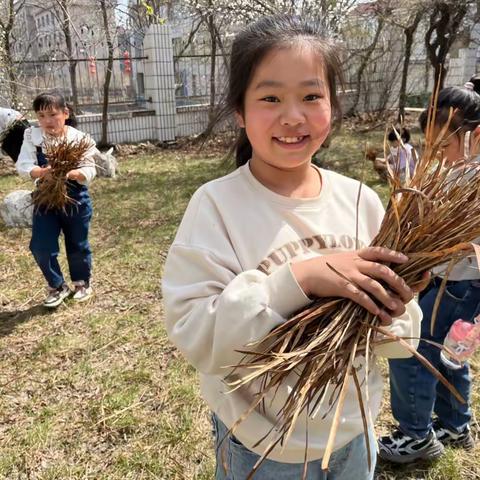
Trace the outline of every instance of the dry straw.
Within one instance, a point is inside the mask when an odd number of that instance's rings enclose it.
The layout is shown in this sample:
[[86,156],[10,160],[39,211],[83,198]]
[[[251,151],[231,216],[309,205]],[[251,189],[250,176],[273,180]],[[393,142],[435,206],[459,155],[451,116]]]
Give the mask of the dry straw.
[[[370,443],[368,425],[371,420],[368,404],[368,374],[374,346],[379,343],[398,342],[418,358],[460,401],[465,401],[439,372],[404,339],[397,337],[381,326],[379,319],[351,300],[336,298],[320,298],[275,329],[261,341],[247,346],[244,361],[233,370],[237,375],[248,369],[249,373],[236,380],[232,378],[230,385],[234,389],[250,385],[254,382],[262,386],[250,407],[234,425],[232,431],[255,409],[261,409],[268,396],[274,396],[277,388],[292,374],[296,374],[296,383],[277,415],[277,422],[269,433],[276,432],[248,478],[252,478],[261,463],[276,445],[285,445],[301,413],[311,416],[322,401],[336,409],[321,467],[327,470],[340,420],[348,386],[354,382],[364,427],[367,449]],[[398,169],[389,170],[390,199],[380,231],[373,241],[371,246],[383,246],[406,254],[410,259],[402,265],[388,265],[412,287],[419,285],[425,272],[446,262],[453,263],[474,251],[470,242],[480,236],[480,196],[479,192],[480,172],[476,162],[463,161],[451,166],[442,157],[443,146],[449,134],[448,125],[455,112],[451,111],[448,123],[437,133],[435,127],[436,110],[431,107],[428,119],[425,145],[412,177],[401,180]],[[359,377],[354,361],[357,356],[365,356],[365,381]],[[269,435],[259,439],[257,446]],[[366,385],[363,394],[361,384]]]
[[80,140],[69,141],[65,138],[59,139],[54,139],[47,141],[45,145],[46,155],[50,168],[50,172],[39,180],[33,196],[33,202],[36,208],[49,209],[59,209],[63,210],[70,204],[74,204],[76,201],[69,196],[67,187],[68,183],[66,176],[69,171],[79,168],[84,161],[83,157],[92,144],[92,139],[85,137]]

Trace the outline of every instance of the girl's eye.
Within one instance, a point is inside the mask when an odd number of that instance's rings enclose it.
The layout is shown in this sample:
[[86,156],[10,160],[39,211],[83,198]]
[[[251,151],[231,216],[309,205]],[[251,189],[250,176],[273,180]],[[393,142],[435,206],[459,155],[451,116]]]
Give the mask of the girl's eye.
[[315,94],[312,94],[305,96],[305,100],[308,101],[314,101],[323,98],[321,95]]
[[279,102],[279,99],[277,97],[273,96],[266,96],[268,97],[263,97],[261,100],[266,102],[273,103]]

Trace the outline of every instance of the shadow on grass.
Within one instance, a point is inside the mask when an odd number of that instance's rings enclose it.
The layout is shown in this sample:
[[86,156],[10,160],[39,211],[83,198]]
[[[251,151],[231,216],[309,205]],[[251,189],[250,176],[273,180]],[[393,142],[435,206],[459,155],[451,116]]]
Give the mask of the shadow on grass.
[[0,312],[0,337],[6,336],[12,333],[18,325],[27,322],[31,320],[35,317],[47,315],[54,313],[42,305],[35,305],[23,310],[17,310],[6,312]]
[[382,460],[383,459],[378,458],[375,474],[375,480],[413,480],[415,479],[424,480],[430,471],[438,461],[434,460],[429,461],[427,460],[417,460],[416,462],[405,464],[396,464]]

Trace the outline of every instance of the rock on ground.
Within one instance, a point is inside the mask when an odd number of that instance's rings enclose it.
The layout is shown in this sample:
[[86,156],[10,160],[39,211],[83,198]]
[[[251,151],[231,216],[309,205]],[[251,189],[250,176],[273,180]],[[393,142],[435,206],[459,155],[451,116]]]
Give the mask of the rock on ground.
[[16,190],[6,195],[0,203],[0,215],[7,227],[28,228],[32,226],[33,207],[31,194],[31,190]]

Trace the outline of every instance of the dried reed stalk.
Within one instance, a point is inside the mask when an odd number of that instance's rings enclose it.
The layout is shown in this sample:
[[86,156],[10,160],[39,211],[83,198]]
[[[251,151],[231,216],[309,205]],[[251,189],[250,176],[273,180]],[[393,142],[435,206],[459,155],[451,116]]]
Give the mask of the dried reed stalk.
[[67,184],[71,180],[67,180],[66,175],[71,170],[79,168],[83,160],[85,154],[91,146],[92,142],[87,136],[78,141],[69,141],[65,138],[59,139],[53,139],[46,142],[45,147],[48,164],[51,168],[48,174],[39,179],[36,190],[33,195],[33,202],[36,208],[65,210],[66,206],[76,202],[68,194]]
[[[232,431],[254,410],[260,407],[269,394],[275,395],[276,390],[294,371],[297,375],[297,382],[278,413],[277,421],[273,428],[277,433],[247,478],[252,478],[261,463],[275,446],[287,442],[301,413],[312,414],[323,401],[329,387],[334,387],[327,402],[336,409],[322,465],[326,470],[332,452],[348,384],[354,379],[368,447],[368,423],[371,419],[368,409],[368,387],[369,361],[376,343],[399,342],[407,349],[449,389],[459,401],[464,402],[461,396],[431,364],[403,339],[397,337],[381,326],[379,319],[351,300],[335,298],[321,298],[270,332],[264,339],[246,348],[244,361],[235,367],[235,374],[240,374],[237,368],[248,369],[249,373],[229,383],[234,390],[257,381],[262,386],[250,407],[234,425]],[[413,177],[401,181],[398,169],[390,169],[390,199],[381,228],[371,245],[387,247],[407,255],[410,259],[402,265],[388,265],[412,287],[420,285],[424,273],[445,262],[454,262],[472,252],[471,242],[480,236],[480,170],[475,163],[464,162],[450,166],[442,158],[442,145],[449,134],[447,125],[434,137],[435,109],[431,106],[426,134],[426,142],[422,156],[418,159]],[[353,361],[358,354],[365,357],[366,385],[364,397]],[[379,335],[383,335],[383,340],[378,341]]]

